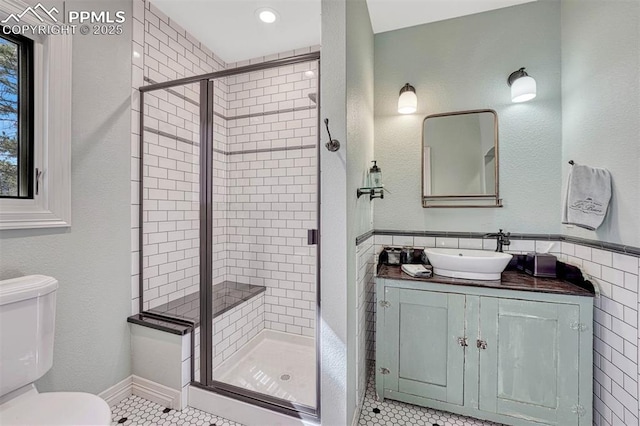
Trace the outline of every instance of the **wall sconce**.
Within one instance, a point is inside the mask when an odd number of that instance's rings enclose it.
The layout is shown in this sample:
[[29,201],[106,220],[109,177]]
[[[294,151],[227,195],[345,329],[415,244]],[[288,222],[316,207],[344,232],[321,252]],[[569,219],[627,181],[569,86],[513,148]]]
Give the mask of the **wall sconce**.
[[406,83],[401,89],[399,93],[398,108],[398,113],[403,114],[411,114],[416,112],[417,108],[417,98],[415,88],[408,83]]
[[525,72],[525,68],[523,67],[518,70],[510,74],[508,78],[508,83],[511,88],[511,98],[513,103],[525,102],[535,98],[537,93],[536,85],[536,81]]

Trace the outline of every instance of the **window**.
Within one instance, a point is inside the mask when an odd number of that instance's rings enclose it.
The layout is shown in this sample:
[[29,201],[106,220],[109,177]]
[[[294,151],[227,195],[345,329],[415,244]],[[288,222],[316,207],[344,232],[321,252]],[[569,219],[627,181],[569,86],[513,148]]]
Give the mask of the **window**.
[[34,189],[33,131],[33,41],[25,37],[14,35],[8,35],[3,32],[0,36],[0,198],[33,198]]
[[32,27],[60,24],[57,20],[32,13],[33,7],[21,0],[0,0],[0,22],[8,20],[12,14],[19,22],[19,29],[27,28],[18,34],[5,34],[6,27],[0,26],[0,51],[5,51],[7,61],[0,65],[0,104],[0,143],[0,168],[0,230],[66,227],[71,225],[71,160],[72,34],[35,34],[28,29]]

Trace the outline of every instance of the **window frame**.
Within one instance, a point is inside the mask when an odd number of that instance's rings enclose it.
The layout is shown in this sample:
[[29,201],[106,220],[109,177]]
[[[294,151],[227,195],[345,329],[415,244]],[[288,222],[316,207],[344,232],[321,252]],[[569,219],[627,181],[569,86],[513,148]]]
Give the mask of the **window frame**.
[[[39,188],[38,194],[34,193],[32,199],[0,198],[0,230],[67,227],[71,226],[71,129],[72,35],[33,36],[29,34],[22,34],[33,41],[33,110],[34,118],[33,141],[33,165],[40,173],[35,183]],[[10,14],[21,14],[29,5],[19,0],[1,0],[0,5],[0,20],[5,18]],[[30,14],[24,14],[20,24],[37,25],[43,24]],[[52,20],[44,24],[56,24]]]
[[18,174],[17,178],[18,186],[18,195],[14,196],[0,195],[0,199],[32,199],[35,193],[34,176],[36,172],[33,155],[34,147],[33,133],[34,129],[34,120],[33,107],[34,103],[33,90],[34,81],[33,70],[34,55],[32,39],[19,35],[1,33],[0,37],[18,46],[18,105],[17,109],[18,119]]

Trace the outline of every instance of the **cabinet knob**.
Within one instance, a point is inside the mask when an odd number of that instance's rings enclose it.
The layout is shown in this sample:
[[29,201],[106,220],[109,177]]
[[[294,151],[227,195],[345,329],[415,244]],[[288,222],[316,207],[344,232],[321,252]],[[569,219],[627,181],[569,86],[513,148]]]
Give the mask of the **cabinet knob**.
[[468,346],[468,342],[466,337],[458,337],[457,340],[458,344],[462,347],[466,347]]
[[487,342],[483,340],[479,339],[477,339],[477,348],[480,349],[485,350],[487,347]]
[[586,411],[586,410],[583,406],[578,404],[572,407],[572,412],[580,417],[582,417],[585,415]]

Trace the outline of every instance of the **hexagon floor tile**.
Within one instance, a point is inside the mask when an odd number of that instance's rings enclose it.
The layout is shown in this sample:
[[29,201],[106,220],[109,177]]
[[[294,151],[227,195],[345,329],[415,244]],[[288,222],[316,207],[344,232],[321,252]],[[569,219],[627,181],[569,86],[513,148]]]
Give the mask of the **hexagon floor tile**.
[[112,408],[112,426],[140,426],[157,425],[206,426],[242,426],[241,424],[189,407],[181,411],[171,410],[160,405],[134,395],[127,398]]
[[[498,424],[404,403],[387,399],[383,402],[376,401],[374,375],[370,374],[365,397],[359,420],[358,426],[458,426],[494,426]],[[112,408],[112,426],[148,426],[152,425],[209,426],[242,426],[241,424],[189,407],[181,411],[172,410],[137,396],[130,396]]]
[[360,426],[378,425],[381,426],[465,426],[469,425],[478,426],[496,426],[500,424],[476,419],[472,418],[392,400],[386,398],[383,403],[376,400],[375,391],[375,374],[371,373],[369,376],[366,393],[358,424]]

